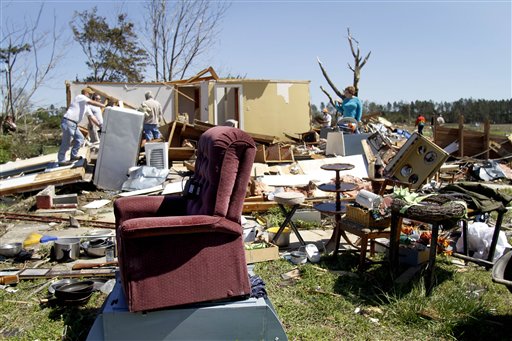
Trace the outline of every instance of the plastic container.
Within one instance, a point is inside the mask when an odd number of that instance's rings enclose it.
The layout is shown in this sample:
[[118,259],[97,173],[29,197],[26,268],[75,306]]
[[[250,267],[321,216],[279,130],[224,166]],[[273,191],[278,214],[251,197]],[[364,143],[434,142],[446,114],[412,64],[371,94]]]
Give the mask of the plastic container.
[[[277,240],[273,242],[276,245],[281,247],[285,247],[289,245],[290,243],[290,237],[291,229],[287,227],[286,226]],[[268,237],[268,242],[272,242],[280,227],[272,227],[267,229]]]

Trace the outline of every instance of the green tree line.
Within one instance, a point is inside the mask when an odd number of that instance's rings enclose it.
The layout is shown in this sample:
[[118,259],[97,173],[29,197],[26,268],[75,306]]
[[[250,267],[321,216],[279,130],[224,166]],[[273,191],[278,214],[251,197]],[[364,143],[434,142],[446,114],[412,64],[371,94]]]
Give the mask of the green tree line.
[[478,123],[482,122],[488,117],[493,124],[505,124],[512,123],[512,99],[501,100],[469,99],[460,99],[454,102],[413,101],[409,102],[389,102],[385,105],[377,104],[373,102],[364,102],[364,113],[372,113],[379,112],[391,122],[409,123],[415,120],[418,114],[425,116],[427,120],[436,115],[441,115],[445,118],[446,122],[458,122],[458,117],[463,114],[465,123]]

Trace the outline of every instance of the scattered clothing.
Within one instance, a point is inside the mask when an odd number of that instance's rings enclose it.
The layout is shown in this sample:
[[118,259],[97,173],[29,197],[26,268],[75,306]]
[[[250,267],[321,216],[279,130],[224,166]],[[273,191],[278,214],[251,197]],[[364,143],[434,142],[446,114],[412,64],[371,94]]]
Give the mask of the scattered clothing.
[[267,297],[267,293],[265,287],[265,283],[259,276],[255,275],[254,276],[250,276],[251,290],[251,292],[250,297],[259,298],[265,298]]

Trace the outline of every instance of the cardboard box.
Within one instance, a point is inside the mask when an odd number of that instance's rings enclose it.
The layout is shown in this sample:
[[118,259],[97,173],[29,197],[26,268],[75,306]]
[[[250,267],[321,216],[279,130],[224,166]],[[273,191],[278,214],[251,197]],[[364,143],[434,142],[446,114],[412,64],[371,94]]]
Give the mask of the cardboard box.
[[248,264],[267,261],[270,260],[274,260],[279,258],[279,248],[275,245],[267,242],[267,247],[260,249],[245,250],[246,262]]
[[413,247],[401,246],[399,248],[399,260],[400,264],[405,264],[413,266],[419,265],[428,261],[429,259],[430,248],[428,247],[422,248],[417,246]]

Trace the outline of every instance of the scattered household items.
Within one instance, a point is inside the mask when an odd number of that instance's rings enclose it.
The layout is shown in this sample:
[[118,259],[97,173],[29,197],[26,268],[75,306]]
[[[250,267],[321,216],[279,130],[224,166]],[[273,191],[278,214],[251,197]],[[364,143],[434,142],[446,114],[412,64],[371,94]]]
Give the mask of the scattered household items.
[[472,172],[476,177],[478,179],[485,181],[490,181],[504,178],[506,177],[499,163],[495,160],[490,160],[478,163],[472,164]]
[[[249,264],[266,261],[279,259],[279,250],[278,246],[264,241],[259,241],[251,243],[245,243],[244,247],[245,249],[245,256],[247,264]],[[281,238],[284,236],[282,234]]]
[[55,291],[55,289],[66,284],[69,284],[78,282],[80,280],[73,278],[68,278],[64,279],[61,279],[53,282],[48,286],[48,290],[49,294],[54,295]]
[[22,243],[7,243],[5,244],[0,244],[0,256],[9,257],[14,257],[16,256],[22,251],[23,245]]
[[[289,228],[285,226],[281,227],[271,227],[266,230],[268,235],[268,240],[273,244],[280,247],[285,247],[289,246],[290,242],[290,234],[292,230]],[[279,232],[279,236],[277,236],[278,234]]]
[[33,232],[26,237],[23,243],[23,247],[27,247],[39,243],[43,235]]
[[307,261],[308,260],[306,251],[300,250],[304,248],[302,248],[296,251],[292,251],[290,255],[290,261],[294,264],[305,264]]
[[169,142],[149,142],[144,144],[144,149],[146,158],[146,162],[147,166],[155,167],[155,168],[169,170],[169,160],[168,156],[169,152]]
[[316,245],[314,244],[307,244],[305,247],[305,251],[307,255],[307,259],[312,263],[318,263],[320,260],[321,256],[319,251]]
[[448,154],[438,146],[421,135],[417,133],[413,133],[412,135],[385,167],[384,174],[387,177],[391,177],[402,182],[410,183],[413,189],[417,189],[429,178],[435,174],[448,157]]
[[[188,191],[182,196],[149,196],[120,198],[114,204],[116,218],[117,240],[120,273],[128,308],[131,312],[152,310],[186,304],[230,298],[245,298],[250,292],[240,217],[256,149],[252,137],[237,128],[219,126],[207,130],[199,140],[194,174],[189,181]],[[206,282],[197,278],[209,278]]]
[[469,243],[467,239],[469,235],[467,221],[463,219],[462,232],[462,240],[463,242],[462,253],[458,252],[454,253],[453,256],[488,267],[492,267],[495,257],[496,247],[499,241],[501,226],[503,222],[504,216],[507,211],[506,207],[512,200],[512,195],[506,193],[490,185],[474,182],[457,182],[459,183],[447,185],[439,189],[439,193],[446,195],[460,202],[464,202],[468,209],[468,216],[475,217],[479,215],[496,211],[497,216],[489,248],[486,259],[482,259],[475,257],[471,257],[469,251]]
[[94,290],[94,282],[86,280],[87,281],[79,281],[67,283],[64,283],[60,285],[54,286],[54,294],[57,299],[59,303],[66,304],[82,304],[86,303],[91,296]]
[[402,218],[407,218],[432,225],[432,231],[430,237],[431,243],[435,244],[430,246],[428,264],[424,276],[426,295],[429,296],[433,287],[433,278],[434,274],[433,269],[435,264],[440,226],[445,230],[455,227],[456,222],[465,217],[467,213],[467,209],[464,203],[453,201],[453,199],[445,195],[427,195],[422,197],[417,193],[410,193],[408,188],[399,188],[395,190],[392,206],[392,213],[390,237],[389,252],[389,258],[391,270],[396,274],[398,269],[399,257],[399,250]]
[[330,183],[326,183],[319,186],[320,190],[327,192],[335,193],[335,202],[326,202],[314,205],[314,208],[323,213],[331,215],[334,215],[335,219],[333,234],[327,245],[334,243],[334,256],[336,256],[338,252],[340,244],[340,237],[345,234],[341,229],[340,222],[341,224],[341,215],[346,212],[346,202],[342,202],[341,195],[342,193],[356,189],[358,186],[352,183],[341,182],[340,172],[343,171],[353,169],[355,165],[349,164],[338,163],[336,164],[326,164],[321,166],[320,168],[327,171],[334,171],[336,175],[334,184]]
[[53,257],[52,258],[59,262],[69,262],[74,261],[80,258],[80,238],[60,238],[55,240],[52,248],[51,253]]
[[167,168],[160,169],[155,167],[147,166],[141,166],[137,167],[133,167],[128,170],[128,179],[124,181],[122,185],[121,190],[126,191],[132,191],[150,188],[163,184],[167,177],[169,173],[169,169]]
[[17,285],[15,284],[19,283],[19,276],[17,275],[1,275],[0,278],[0,285],[6,285],[4,286],[11,285]]
[[399,263],[415,267],[424,263],[428,262],[429,258],[430,251],[430,247],[420,243],[411,243],[406,245],[400,244],[398,253],[399,257]]
[[100,188],[110,190],[120,190],[123,184],[127,179],[127,171],[132,167],[136,166],[138,158],[144,117],[143,113],[131,109],[116,107],[107,107],[104,112],[105,117],[100,139],[101,140],[96,163],[94,177],[94,184]]
[[512,252],[509,251],[498,259],[494,265],[492,271],[492,280],[497,283],[505,285],[512,294],[512,262],[511,260],[512,256]]
[[[458,253],[466,254],[464,241],[467,241],[466,247],[468,254],[477,259],[489,260],[490,262],[494,262],[504,254],[505,250],[512,248],[512,245],[509,244],[503,231],[499,231],[498,238],[493,246],[493,236],[495,232],[495,229],[490,227],[484,222],[475,222],[468,224],[467,228],[462,231],[461,237],[457,240],[456,247]],[[491,244],[494,250],[492,257],[490,256]]]
[[327,155],[338,155],[345,156],[344,138],[343,132],[339,131],[335,131],[333,132],[328,132],[327,135],[327,141],[325,153]]
[[[274,195],[274,201],[276,201],[281,211],[285,217],[285,219],[271,240],[274,244],[281,246],[285,245],[279,245],[277,242],[286,227],[289,226],[293,231],[299,240],[301,246],[306,244],[303,239],[298,230],[296,224],[291,220],[296,211],[304,201],[305,197],[302,193],[292,192],[281,192]],[[291,207],[288,212],[285,207],[285,206]]]
[[363,189],[358,192],[358,193],[355,199],[355,202],[361,206],[367,209],[373,210],[374,209],[379,208],[382,202],[382,198],[381,196],[367,190]]
[[81,246],[85,252],[89,257],[102,257],[106,256],[108,250],[114,248],[114,242],[106,238],[96,238],[98,239],[93,239],[86,241],[81,242]]

